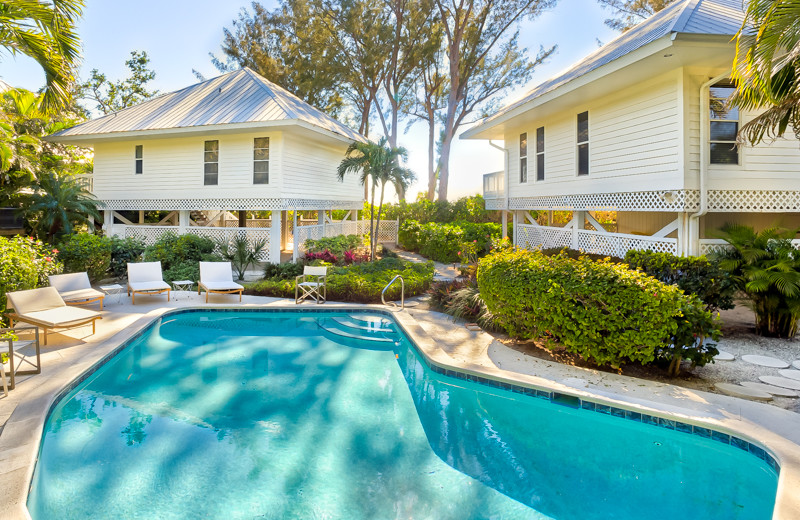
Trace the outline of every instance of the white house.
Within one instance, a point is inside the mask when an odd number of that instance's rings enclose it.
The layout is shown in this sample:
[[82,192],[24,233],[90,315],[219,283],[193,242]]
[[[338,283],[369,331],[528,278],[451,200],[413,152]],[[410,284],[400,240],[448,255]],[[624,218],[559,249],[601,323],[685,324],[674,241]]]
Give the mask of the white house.
[[[95,151],[91,190],[105,208],[105,225],[110,234],[141,237],[150,243],[167,231],[198,234],[214,238],[227,238],[240,233],[252,241],[266,239],[270,246],[262,259],[277,263],[287,243],[294,243],[295,252],[307,238],[363,231],[363,224],[357,223],[357,211],[363,207],[363,189],[354,175],[340,182],[335,174],[349,144],[366,138],[249,69],[241,69],[87,122],[48,137],[54,141],[88,147]],[[304,227],[287,219],[287,211],[292,211],[296,221],[297,211],[318,211],[318,221]],[[235,219],[230,211],[258,211],[271,210],[269,221]],[[143,225],[144,210],[169,210],[169,214],[157,225]],[[343,221],[333,222],[328,211],[336,209],[352,210]],[[121,211],[139,211],[139,221],[125,217]]]
[[[513,212],[515,243],[524,247],[567,247],[622,256],[628,249],[650,249],[681,254],[701,254],[718,246],[717,230],[728,222],[746,223],[760,229],[769,225],[800,226],[800,142],[790,138],[752,147],[735,145],[737,129],[755,115],[726,107],[724,101],[733,89],[729,79],[735,48],[732,38],[743,23],[742,0],[681,0],[673,4],[607,44],[556,77],[542,83],[520,100],[497,112],[462,134],[461,138],[503,141],[506,158],[504,171],[483,176],[486,208]],[[532,219],[530,211],[571,211],[572,219],[564,228]],[[616,211],[616,229],[609,233],[592,215],[599,210]]]

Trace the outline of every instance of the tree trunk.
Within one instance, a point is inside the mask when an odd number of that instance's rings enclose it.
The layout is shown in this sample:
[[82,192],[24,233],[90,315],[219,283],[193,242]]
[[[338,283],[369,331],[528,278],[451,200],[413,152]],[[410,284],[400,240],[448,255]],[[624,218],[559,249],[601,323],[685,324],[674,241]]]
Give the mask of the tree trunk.
[[680,368],[682,357],[680,353],[676,352],[673,356],[668,371],[668,375],[671,377],[677,377],[680,372]]
[[449,161],[452,139],[452,135],[449,135],[450,130],[446,131],[442,145],[441,154],[439,160],[439,180],[438,201],[446,201],[448,193],[449,169]]
[[371,261],[375,261],[375,249],[373,245],[374,243],[374,208],[375,188],[375,184],[373,179],[372,186],[370,208],[370,257]]
[[373,250],[377,249],[378,241],[378,232],[381,216],[382,206],[383,202],[386,183],[384,181],[381,186],[380,202],[379,203],[378,214],[376,222],[374,239],[373,240],[374,245]]
[[435,117],[431,112],[429,114],[428,151],[428,188],[427,199],[432,202],[435,198],[436,184],[436,171],[434,163],[435,151]]

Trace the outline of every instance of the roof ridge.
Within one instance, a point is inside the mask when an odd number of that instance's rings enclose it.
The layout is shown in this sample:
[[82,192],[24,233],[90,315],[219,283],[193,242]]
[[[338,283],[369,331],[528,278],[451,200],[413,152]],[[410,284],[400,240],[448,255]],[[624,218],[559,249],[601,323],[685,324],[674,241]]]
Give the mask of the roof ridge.
[[681,13],[675,19],[668,32],[671,33],[677,33],[683,31],[688,23],[688,22],[697,9],[700,4],[703,0],[686,0],[684,5],[681,9]]
[[[278,85],[268,80],[248,67],[243,67],[243,69],[265,93],[277,104],[287,117],[295,119],[297,118],[297,114],[290,110],[281,102],[272,90],[272,86],[280,88]],[[266,85],[264,81],[269,82],[270,86]]]

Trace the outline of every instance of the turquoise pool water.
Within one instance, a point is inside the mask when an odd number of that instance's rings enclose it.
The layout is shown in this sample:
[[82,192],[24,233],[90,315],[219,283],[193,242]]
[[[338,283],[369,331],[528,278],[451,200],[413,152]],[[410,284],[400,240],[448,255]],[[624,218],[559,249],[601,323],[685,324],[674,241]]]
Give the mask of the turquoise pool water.
[[[636,519],[640,518],[721,519],[770,519],[777,487],[777,474],[766,462],[745,451],[714,440],[598,413],[434,373],[423,363],[409,341],[379,315],[351,317],[338,313],[205,311],[168,315],[67,395],[54,407],[46,425],[28,504],[34,520],[91,518],[350,519]],[[355,339],[342,334],[373,336],[378,342]]]

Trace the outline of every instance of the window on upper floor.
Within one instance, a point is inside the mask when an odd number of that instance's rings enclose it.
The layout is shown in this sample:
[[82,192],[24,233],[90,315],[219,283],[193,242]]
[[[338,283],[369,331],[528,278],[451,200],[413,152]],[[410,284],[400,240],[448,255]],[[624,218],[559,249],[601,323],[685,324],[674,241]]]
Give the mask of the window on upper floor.
[[253,184],[269,184],[269,140],[268,136],[263,138],[254,138],[253,173]]
[[527,133],[521,133],[520,136],[519,152],[520,160],[520,183],[527,183]]
[[143,174],[143,145],[135,145],[135,174]]
[[589,175],[589,124],[588,111],[577,114],[577,175]]
[[211,140],[204,143],[204,185],[218,185],[219,160],[219,140]]
[[545,179],[545,173],[544,150],[545,142],[544,127],[539,127],[536,131],[536,180],[541,181]]
[[722,80],[709,88],[710,127],[709,137],[710,164],[738,164],[739,160],[738,148],[736,141],[739,125],[739,108],[728,106],[727,100],[735,89],[735,85],[729,80]]

